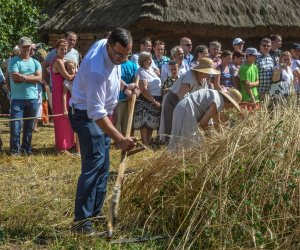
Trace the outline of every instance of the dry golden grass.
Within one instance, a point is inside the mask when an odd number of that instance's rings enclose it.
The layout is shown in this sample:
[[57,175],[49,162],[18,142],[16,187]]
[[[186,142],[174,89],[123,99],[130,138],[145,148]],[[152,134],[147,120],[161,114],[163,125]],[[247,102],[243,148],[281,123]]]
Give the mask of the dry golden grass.
[[[126,165],[135,172],[126,177],[121,199],[119,221],[115,237],[128,237],[146,235],[170,235],[170,240],[140,244],[129,244],[125,246],[112,245],[101,239],[90,239],[83,237],[75,237],[70,234],[69,229],[72,222],[76,183],[80,172],[80,158],[63,155],[56,155],[53,149],[53,127],[41,127],[40,132],[33,135],[33,145],[37,151],[32,157],[11,157],[4,152],[0,157],[0,249],[189,249],[252,249],[256,248],[279,249],[299,249],[300,183],[300,125],[299,109],[294,103],[284,109],[280,109],[271,115],[265,110],[249,115],[242,120],[233,115],[234,126],[225,126],[222,134],[215,134],[198,148],[189,152],[169,153],[162,149],[157,151],[147,150],[130,157]],[[111,171],[117,172],[121,152],[111,149]],[[4,146],[7,153],[9,136],[7,124],[0,122]],[[114,183],[114,174],[109,183],[109,197]],[[104,209],[104,215],[107,211],[108,196]],[[105,230],[105,225],[101,225],[97,230]]]
[[176,154],[166,152],[162,152],[154,158],[140,171],[126,182],[124,193],[121,213],[125,215],[123,224],[128,232],[134,228],[142,228],[145,234],[160,234],[172,236],[168,244],[168,249],[219,249],[223,248],[236,249],[244,248],[289,249],[299,249],[300,245],[299,236],[300,196],[300,125],[299,108],[295,103],[291,103],[285,108],[278,109],[271,114],[266,109],[252,114],[234,126],[224,127],[223,134],[213,136],[205,141],[200,147],[189,152],[182,151]]

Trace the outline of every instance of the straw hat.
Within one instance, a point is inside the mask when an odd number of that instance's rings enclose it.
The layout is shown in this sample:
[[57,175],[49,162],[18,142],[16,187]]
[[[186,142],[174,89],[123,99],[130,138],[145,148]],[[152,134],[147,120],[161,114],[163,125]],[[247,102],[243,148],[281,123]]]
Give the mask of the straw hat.
[[218,92],[220,93],[230,101],[234,106],[237,110],[241,112],[239,105],[239,103],[240,103],[242,99],[242,95],[241,94],[237,89],[232,88],[230,89],[226,92],[220,91]]
[[199,60],[199,64],[192,68],[193,71],[195,71],[211,75],[219,75],[220,73],[221,72],[215,69],[214,70],[214,65],[213,61],[209,58],[202,58]]

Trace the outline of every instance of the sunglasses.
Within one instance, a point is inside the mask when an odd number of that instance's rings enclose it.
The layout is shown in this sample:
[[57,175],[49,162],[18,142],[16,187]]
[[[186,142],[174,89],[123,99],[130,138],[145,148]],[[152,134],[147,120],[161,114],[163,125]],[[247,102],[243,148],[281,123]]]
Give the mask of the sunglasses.
[[119,59],[124,59],[129,57],[133,54],[131,53],[130,53],[126,55],[123,54],[116,51],[113,47],[114,46],[112,46],[109,44],[113,52],[115,57]]
[[271,47],[271,45],[263,44],[260,45],[263,47],[269,47],[267,48]]
[[189,47],[193,45],[191,44],[184,44],[184,46],[185,46]]

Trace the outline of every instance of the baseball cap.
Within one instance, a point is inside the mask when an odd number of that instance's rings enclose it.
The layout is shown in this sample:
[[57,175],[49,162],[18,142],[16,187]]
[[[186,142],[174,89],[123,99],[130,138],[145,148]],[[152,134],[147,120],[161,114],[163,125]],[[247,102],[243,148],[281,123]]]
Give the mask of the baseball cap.
[[30,38],[26,37],[22,37],[22,39],[21,37],[18,44],[22,46],[28,46],[32,45],[32,42]]
[[291,49],[298,50],[300,49],[300,44],[298,43],[293,43],[291,47]]
[[253,55],[257,56],[260,55],[256,49],[254,48],[247,48],[245,52],[246,55]]
[[245,42],[240,38],[235,38],[232,43],[233,45],[237,45],[243,43],[244,45]]

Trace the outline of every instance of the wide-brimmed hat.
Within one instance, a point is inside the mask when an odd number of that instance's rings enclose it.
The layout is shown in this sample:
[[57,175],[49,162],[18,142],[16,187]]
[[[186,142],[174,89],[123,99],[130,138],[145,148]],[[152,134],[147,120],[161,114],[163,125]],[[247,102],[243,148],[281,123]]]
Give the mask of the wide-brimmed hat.
[[232,88],[225,92],[221,91],[218,92],[220,93],[230,101],[239,112],[241,112],[241,110],[239,106],[239,102],[240,103],[242,99],[242,95],[241,94],[237,89]]
[[213,61],[209,58],[202,58],[199,60],[199,64],[192,68],[193,71],[195,71],[211,75],[219,75],[220,73],[221,72],[215,69],[214,70],[214,65]]

